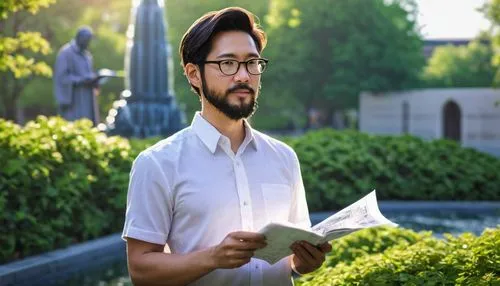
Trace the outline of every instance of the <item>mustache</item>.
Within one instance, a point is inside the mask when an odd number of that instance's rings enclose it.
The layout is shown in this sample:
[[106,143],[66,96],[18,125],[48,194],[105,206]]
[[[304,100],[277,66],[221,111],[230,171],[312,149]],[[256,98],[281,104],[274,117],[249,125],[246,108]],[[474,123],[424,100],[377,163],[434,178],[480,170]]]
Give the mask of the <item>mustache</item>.
[[238,84],[233,87],[229,88],[226,92],[226,94],[228,94],[237,90],[247,90],[253,95],[255,94],[255,90],[253,88],[246,84],[241,83],[239,84]]

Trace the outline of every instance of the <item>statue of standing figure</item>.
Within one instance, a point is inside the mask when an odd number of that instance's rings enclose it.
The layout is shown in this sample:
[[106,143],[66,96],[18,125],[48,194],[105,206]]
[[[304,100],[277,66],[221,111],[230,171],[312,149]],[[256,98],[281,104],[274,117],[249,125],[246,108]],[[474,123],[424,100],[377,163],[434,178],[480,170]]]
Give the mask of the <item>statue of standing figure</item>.
[[87,27],[81,27],[78,31],[75,38],[60,49],[58,53],[54,70],[54,93],[58,106],[58,111],[60,115],[68,121],[72,121],[83,118],[87,118],[91,120],[95,127],[99,122],[99,118],[98,105],[96,96],[98,93],[98,83],[96,74],[93,69],[92,54],[87,50],[93,36],[92,30]]

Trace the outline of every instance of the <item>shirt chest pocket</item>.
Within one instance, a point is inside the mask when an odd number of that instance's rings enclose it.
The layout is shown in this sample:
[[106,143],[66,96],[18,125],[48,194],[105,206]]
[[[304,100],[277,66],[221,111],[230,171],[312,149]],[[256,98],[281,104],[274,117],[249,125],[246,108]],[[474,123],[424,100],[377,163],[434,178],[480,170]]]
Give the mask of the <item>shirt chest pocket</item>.
[[291,189],[289,185],[283,184],[261,184],[262,192],[265,205],[265,209],[268,221],[279,222],[288,222],[289,214],[291,206]]

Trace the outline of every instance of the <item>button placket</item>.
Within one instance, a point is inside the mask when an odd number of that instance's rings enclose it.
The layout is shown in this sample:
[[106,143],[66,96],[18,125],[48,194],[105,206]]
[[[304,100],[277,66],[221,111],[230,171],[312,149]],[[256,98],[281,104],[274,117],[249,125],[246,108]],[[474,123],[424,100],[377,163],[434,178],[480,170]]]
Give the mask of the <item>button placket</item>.
[[[243,230],[248,231],[253,231],[253,219],[252,204],[248,180],[244,166],[238,153],[234,159],[234,168],[236,177],[238,194],[239,195],[240,203],[241,208],[240,209],[242,222],[242,226]],[[263,285],[263,277],[262,268],[259,261],[255,259],[252,259],[248,266],[250,271],[250,281],[251,285]]]
[[251,276],[250,281],[251,279],[251,285],[262,285],[263,283],[263,278],[262,269],[260,266],[260,261],[256,259],[252,259],[250,263],[251,269],[250,274]]
[[251,200],[249,187],[248,180],[245,170],[240,158],[239,156],[234,159],[234,168],[236,177],[237,189],[240,202],[241,223],[243,230],[248,231],[253,230],[253,217],[251,205]]

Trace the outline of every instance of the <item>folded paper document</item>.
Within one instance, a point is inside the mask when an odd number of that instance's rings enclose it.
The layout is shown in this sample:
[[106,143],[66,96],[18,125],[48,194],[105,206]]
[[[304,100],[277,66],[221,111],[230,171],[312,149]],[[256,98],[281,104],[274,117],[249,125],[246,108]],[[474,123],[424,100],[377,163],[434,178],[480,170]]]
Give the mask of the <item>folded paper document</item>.
[[95,79],[94,77],[93,82],[99,85],[102,85],[107,82],[109,78],[118,78],[123,77],[123,71],[116,71],[108,69],[100,69],[96,74]]
[[376,198],[376,190],[354,203],[331,216],[309,229],[305,229],[286,223],[270,223],[257,232],[266,235],[267,247],[255,251],[254,258],[259,258],[273,264],[285,257],[292,254],[292,250],[288,247],[296,241],[304,240],[314,245],[318,245],[328,241],[334,240],[343,236],[362,229],[384,225],[398,226],[383,216],[379,210]]

